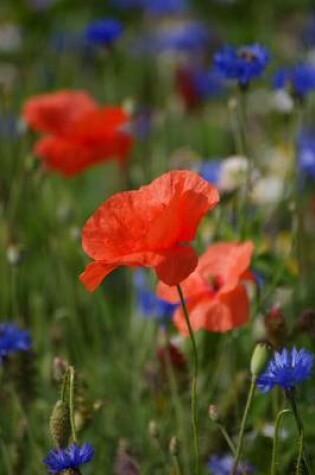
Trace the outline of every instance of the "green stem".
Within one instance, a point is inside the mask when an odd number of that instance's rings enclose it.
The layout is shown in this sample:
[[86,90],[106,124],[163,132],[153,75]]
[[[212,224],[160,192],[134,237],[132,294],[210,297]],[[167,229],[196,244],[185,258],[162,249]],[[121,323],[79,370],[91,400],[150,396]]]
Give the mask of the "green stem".
[[252,401],[254,395],[255,389],[256,380],[255,377],[252,377],[249,391],[244,412],[242,420],[239,434],[237,447],[236,450],[234,462],[230,475],[236,475],[239,462],[241,457],[243,445],[245,430],[246,423],[249,411]]
[[[296,425],[299,437],[299,451],[301,450],[302,454],[302,459],[306,470],[306,474],[311,475],[313,474],[309,459],[305,451],[303,441],[304,443],[304,429],[302,421],[299,414],[296,402],[295,394],[295,390],[296,389],[292,388],[285,391],[286,397],[290,405],[291,409]],[[302,444],[302,448],[301,446],[300,444]]]
[[75,371],[74,369],[71,365],[68,370],[69,372],[69,404],[70,418],[71,430],[73,442],[77,443],[74,413],[74,391]]
[[236,454],[236,449],[234,444],[232,440],[227,432],[226,428],[220,423],[216,423],[217,426],[230,449],[234,457]]
[[302,432],[299,437],[298,444],[298,454],[296,466],[296,470],[295,474],[297,475],[301,475],[303,473],[302,468],[302,462],[303,450],[304,436],[303,432]]
[[284,409],[278,413],[275,423],[275,430],[273,443],[272,456],[271,469],[270,474],[272,475],[276,475],[277,471],[277,464],[278,466],[277,460],[278,444],[279,440],[280,424],[282,420],[282,419],[286,414],[290,414],[292,412],[288,409]]
[[181,471],[179,461],[177,456],[173,456],[174,462],[175,474],[177,475],[181,475]]
[[181,286],[177,284],[177,288],[181,303],[184,315],[185,321],[187,325],[192,346],[193,352],[194,368],[194,372],[191,389],[191,415],[193,434],[194,443],[195,461],[195,474],[198,475],[200,471],[199,450],[199,443],[197,425],[197,388],[198,366],[198,358],[196,342],[194,336],[193,330],[190,321],[189,316]]

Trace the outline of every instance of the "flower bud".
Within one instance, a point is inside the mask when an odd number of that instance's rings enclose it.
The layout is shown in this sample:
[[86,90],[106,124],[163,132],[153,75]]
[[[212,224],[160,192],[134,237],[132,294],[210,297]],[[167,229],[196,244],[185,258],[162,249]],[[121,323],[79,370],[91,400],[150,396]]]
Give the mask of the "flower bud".
[[58,400],[55,405],[52,412],[50,419],[49,427],[51,436],[56,445],[63,448],[67,446],[69,442],[71,431],[70,414],[68,405],[62,400]]
[[153,420],[152,419],[149,423],[148,429],[150,437],[153,439],[158,439],[159,437],[159,430],[157,425],[155,421]]
[[269,350],[268,346],[264,343],[258,343],[254,349],[251,360],[250,366],[250,370],[253,377],[255,378],[261,374],[264,370],[269,360]]
[[209,417],[213,422],[217,422],[219,420],[218,407],[216,405],[210,404],[208,410]]
[[179,450],[180,446],[178,438],[175,436],[173,436],[170,441],[169,448],[170,454],[175,457],[177,457],[179,454]]

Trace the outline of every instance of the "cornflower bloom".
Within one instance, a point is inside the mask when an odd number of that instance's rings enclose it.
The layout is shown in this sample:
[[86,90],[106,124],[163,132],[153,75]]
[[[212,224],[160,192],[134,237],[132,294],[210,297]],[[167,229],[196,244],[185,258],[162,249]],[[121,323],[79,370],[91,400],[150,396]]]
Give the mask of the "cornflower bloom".
[[[214,455],[209,458],[208,467],[212,475],[229,475],[232,469],[234,461],[234,457],[231,455],[224,455],[220,456]],[[236,475],[250,475],[254,473],[253,467],[249,463],[245,461],[240,463],[237,468]]]
[[290,68],[280,68],[275,74],[273,80],[274,87],[277,89],[283,89],[288,88],[293,96],[302,100],[312,91],[315,90],[315,66],[311,64],[304,63],[300,63]]
[[50,474],[56,474],[63,473],[64,470],[70,469],[75,470],[79,469],[81,465],[88,463],[94,456],[94,449],[91,444],[85,443],[81,446],[75,443],[73,443],[68,447],[64,449],[60,448],[50,450],[47,456],[43,461],[48,468]]
[[106,47],[110,45],[123,34],[123,26],[121,22],[113,18],[105,18],[103,19],[99,19],[91,22],[86,29],[86,38],[88,42],[97,45]]
[[0,363],[3,358],[8,356],[9,354],[21,351],[26,351],[30,349],[32,342],[28,330],[23,330],[18,328],[17,324],[6,323],[2,323],[0,326]]
[[172,316],[173,312],[177,305],[176,304],[172,304],[164,300],[159,298],[153,290],[149,287],[145,277],[145,273],[142,269],[138,269],[135,273],[133,281],[135,286],[137,302],[137,306],[139,310],[143,316],[151,318],[155,318],[163,324],[167,322]]
[[242,46],[238,48],[228,45],[223,46],[220,50],[215,53],[214,58],[214,64],[219,73],[226,79],[231,79],[238,80],[241,87],[246,87],[252,79],[256,78],[262,75],[269,61],[269,53],[266,47],[263,46],[256,43],[251,45]]
[[273,357],[269,363],[267,368],[264,373],[257,378],[257,385],[260,390],[265,393],[272,389],[277,384],[285,390],[289,390],[295,387],[295,385],[309,378],[313,367],[314,355],[307,350],[303,348],[298,351],[294,346],[291,350],[286,348],[279,352],[275,352]]

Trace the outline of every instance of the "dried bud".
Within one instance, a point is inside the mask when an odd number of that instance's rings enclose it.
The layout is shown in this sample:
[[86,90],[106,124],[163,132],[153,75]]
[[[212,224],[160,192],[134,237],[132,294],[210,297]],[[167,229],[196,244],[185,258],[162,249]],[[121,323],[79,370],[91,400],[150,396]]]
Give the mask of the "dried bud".
[[210,404],[208,410],[209,418],[214,422],[218,422],[219,418],[219,416],[218,409],[216,405]]
[[52,370],[52,376],[53,380],[59,383],[62,381],[67,369],[69,365],[67,361],[59,357],[55,357],[53,361]]
[[159,430],[157,425],[155,421],[153,420],[152,419],[149,423],[148,429],[150,437],[153,439],[158,439],[159,437]]
[[70,414],[68,405],[62,400],[58,400],[55,405],[51,414],[49,427],[51,436],[56,445],[63,448],[68,445],[71,433]]
[[313,309],[307,309],[302,312],[302,313],[298,318],[296,323],[295,330],[299,332],[308,334],[312,337],[314,338],[315,336],[315,310]]
[[283,346],[287,337],[287,327],[285,319],[281,309],[277,304],[269,310],[264,319],[268,341],[276,348]]
[[252,376],[256,378],[258,376],[263,372],[269,360],[270,355],[269,354],[269,350],[268,346],[264,343],[258,343],[255,347],[252,356],[250,365],[250,369]]
[[179,453],[180,446],[178,438],[175,436],[173,436],[170,441],[169,448],[170,454],[175,457],[176,457],[180,454]]

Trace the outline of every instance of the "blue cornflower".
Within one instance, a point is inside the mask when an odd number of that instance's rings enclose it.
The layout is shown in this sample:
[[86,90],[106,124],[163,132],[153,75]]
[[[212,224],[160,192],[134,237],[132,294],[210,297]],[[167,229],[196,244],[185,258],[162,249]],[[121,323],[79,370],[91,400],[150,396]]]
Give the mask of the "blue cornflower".
[[292,93],[294,95],[303,98],[310,92],[315,89],[315,67],[311,64],[304,63],[300,63],[290,68],[280,68],[275,74],[273,80],[274,87],[277,89],[283,89],[287,87]]
[[311,373],[314,359],[314,355],[305,349],[298,350],[294,347],[292,350],[284,349],[280,352],[275,352],[273,357],[269,363],[267,368],[264,373],[257,378],[257,386],[263,393],[267,392],[276,385],[280,385],[283,389],[288,390],[292,388],[297,384],[307,379]]
[[156,34],[156,40],[157,48],[161,51],[169,50],[177,52],[197,52],[207,47],[210,40],[210,33],[208,27],[203,23],[199,21],[187,21],[174,26],[167,30],[162,30]]
[[113,18],[106,18],[102,19],[96,20],[89,24],[86,30],[86,38],[88,42],[94,44],[102,46],[108,46],[121,36],[123,32],[123,26],[121,22]]
[[265,69],[270,59],[267,48],[258,44],[252,44],[254,45],[243,46],[236,48],[230,45],[226,45],[214,54],[214,64],[219,73],[225,78],[238,80],[241,86],[245,86],[254,78],[261,76]]
[[297,143],[298,163],[299,171],[313,179],[315,179],[315,131],[311,132],[310,131],[306,132],[303,132],[300,136]]
[[222,93],[224,89],[224,83],[220,74],[215,70],[211,69],[206,71],[199,69],[194,72],[193,76],[193,80],[196,91],[201,98],[207,98],[208,96],[215,95]]
[[9,323],[2,323],[0,326],[0,362],[2,358],[8,356],[9,354],[21,351],[26,351],[30,349],[32,343],[30,335],[28,330],[23,330],[19,329],[17,325]]
[[212,159],[210,160],[205,160],[201,162],[200,163],[198,170],[198,172],[204,179],[213,184],[218,185],[220,180],[222,169],[222,161],[217,159]]
[[87,463],[93,458],[94,454],[94,449],[91,444],[87,443],[83,443],[81,447],[77,443],[73,443],[68,447],[64,449],[60,448],[50,450],[47,456],[43,461],[48,468],[50,474],[58,474],[63,471],[69,469],[78,469],[82,465]]
[[187,2],[184,0],[143,0],[143,7],[146,12],[150,14],[168,14],[181,13],[187,9]]
[[187,8],[187,0],[112,0],[112,4],[120,8],[125,9],[130,9],[139,8],[152,15],[161,15],[179,13],[184,12]]
[[142,269],[138,269],[134,274],[133,282],[136,290],[137,306],[141,314],[146,317],[152,317],[162,322],[171,318],[177,305],[168,302],[158,297],[153,290],[151,290],[146,281],[146,277],[145,273]]
[[[220,456],[214,455],[209,458],[208,467],[212,475],[229,475],[233,467],[234,459],[232,455],[228,455]],[[250,475],[254,473],[253,467],[249,463],[245,462],[241,462],[238,466],[236,473],[236,475],[241,475],[245,474]]]

